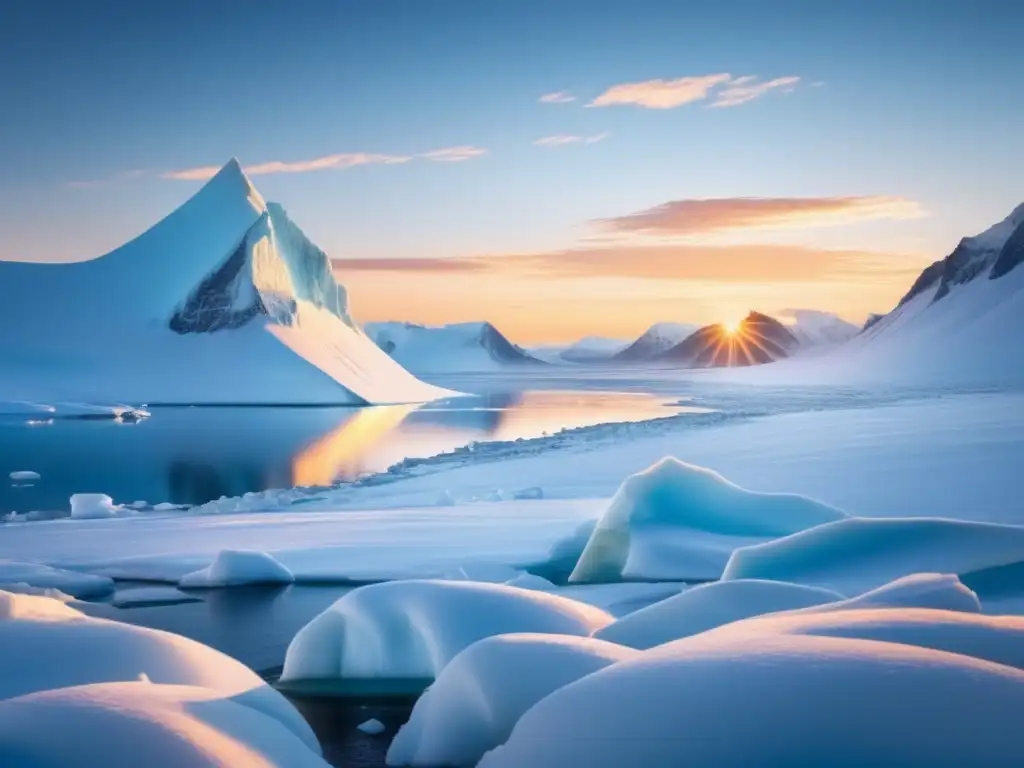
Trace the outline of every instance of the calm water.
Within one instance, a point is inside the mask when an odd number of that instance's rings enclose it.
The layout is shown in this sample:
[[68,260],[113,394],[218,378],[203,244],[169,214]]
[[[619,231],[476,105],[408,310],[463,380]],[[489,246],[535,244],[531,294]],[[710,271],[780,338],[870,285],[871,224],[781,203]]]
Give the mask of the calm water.
[[[57,420],[43,424],[30,424],[18,419],[0,420],[0,511],[65,510],[71,493],[105,492],[121,503],[140,501],[197,504],[216,498],[279,487],[328,485],[384,470],[404,458],[430,456],[475,442],[537,437],[564,429],[606,422],[636,421],[707,409],[678,404],[678,399],[637,392],[538,390],[459,397],[419,406],[382,406],[366,408],[201,407],[152,408],[152,416],[140,422]],[[38,471],[42,480],[29,484],[7,480],[10,471]]]

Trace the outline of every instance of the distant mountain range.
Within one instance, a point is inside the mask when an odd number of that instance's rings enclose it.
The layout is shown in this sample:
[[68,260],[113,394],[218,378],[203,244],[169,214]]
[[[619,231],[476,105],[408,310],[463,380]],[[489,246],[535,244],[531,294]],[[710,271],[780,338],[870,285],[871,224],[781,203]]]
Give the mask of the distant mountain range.
[[525,365],[545,365],[543,361],[511,342],[490,322],[472,322],[433,327],[401,322],[375,322],[365,324],[364,330],[377,346],[408,370],[421,373],[478,372],[497,370],[506,366]]
[[669,322],[661,322],[653,325],[633,342],[612,357],[615,362],[635,362],[652,360],[662,353],[678,344],[698,330],[698,325],[692,324]]
[[800,345],[798,339],[784,324],[769,316],[752,310],[734,331],[721,324],[708,325],[699,329],[679,343],[657,355],[654,359],[659,362],[670,362],[688,367],[731,367],[755,365],[785,358]]

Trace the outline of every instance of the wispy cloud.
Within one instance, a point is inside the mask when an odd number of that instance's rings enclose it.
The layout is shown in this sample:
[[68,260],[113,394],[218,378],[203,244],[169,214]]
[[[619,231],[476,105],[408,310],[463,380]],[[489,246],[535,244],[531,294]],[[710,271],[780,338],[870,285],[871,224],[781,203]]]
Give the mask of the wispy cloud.
[[783,198],[745,198],[689,199],[673,201],[629,215],[601,220],[595,223],[604,231],[669,236],[698,236],[738,230],[776,228],[801,228],[833,225],[880,219],[913,219],[928,215],[919,203],[905,198],[886,196],[862,196],[857,197]]
[[[286,161],[270,161],[257,164],[244,166],[244,171],[251,176],[284,173],[304,173],[330,169],[341,170],[358,166],[376,164],[394,165],[411,161],[412,156],[368,153],[343,153],[306,160],[290,162]],[[206,180],[213,177],[220,170],[220,166],[202,166],[186,169],[166,172],[162,174],[163,178],[178,180]]]
[[559,147],[572,144],[580,143],[591,144],[599,142],[609,137],[610,133],[605,132],[603,133],[587,136],[564,134],[559,134],[543,137],[538,139],[533,142],[534,145],[545,147]]
[[545,94],[539,97],[539,102],[544,103],[567,103],[575,101],[576,97],[564,91],[558,91]]
[[424,153],[420,156],[430,161],[441,162],[461,162],[485,155],[488,150],[470,145],[463,145],[434,150],[429,152]]
[[428,273],[451,272],[476,273],[487,271],[506,276],[568,278],[625,278],[733,283],[834,282],[862,278],[882,278],[906,281],[920,273],[923,259],[902,254],[847,250],[819,249],[788,245],[705,245],[671,244],[648,246],[582,247],[546,252],[492,255],[460,258],[346,259],[333,260],[333,265],[340,275],[350,272],[387,272]]
[[610,87],[589,103],[590,107],[629,105],[653,109],[672,109],[687,104],[712,99],[710,106],[715,107],[735,106],[754,100],[775,89],[793,90],[801,79],[796,76],[786,76],[764,81],[753,75],[734,77],[728,73],[716,73],[707,75],[682,77],[675,79],[657,79],[638,82],[618,84]]
[[659,79],[614,85],[603,92],[587,106],[602,107],[621,105],[633,105],[653,109],[670,109],[689,103],[706,99],[713,88],[730,80],[731,76],[727,72],[702,76],[684,77],[671,80]]
[[718,91],[715,95],[715,99],[710,106],[715,108],[737,106],[748,102],[760,97],[774,89],[792,90],[801,79],[797,76],[791,76],[781,77],[766,81],[760,81],[754,76],[745,76],[731,81],[728,86]]

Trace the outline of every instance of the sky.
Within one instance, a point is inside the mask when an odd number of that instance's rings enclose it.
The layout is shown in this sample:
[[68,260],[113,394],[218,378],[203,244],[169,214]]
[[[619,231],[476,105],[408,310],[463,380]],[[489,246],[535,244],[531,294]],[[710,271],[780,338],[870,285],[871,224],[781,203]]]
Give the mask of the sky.
[[961,237],[983,231],[1024,201],[1020,29],[1024,28],[1024,3],[983,0],[657,2],[421,0],[86,2],[4,3],[0,26],[0,259],[65,262],[97,257],[139,234],[190,197],[223,162],[237,156],[264,197],[281,202],[304,231],[331,256],[359,321],[402,320],[432,324],[488,319],[519,343],[554,343],[591,335],[631,338],[656,321],[729,322],[753,309],[773,313],[799,307],[833,311],[855,322],[891,308],[925,265],[949,253]]

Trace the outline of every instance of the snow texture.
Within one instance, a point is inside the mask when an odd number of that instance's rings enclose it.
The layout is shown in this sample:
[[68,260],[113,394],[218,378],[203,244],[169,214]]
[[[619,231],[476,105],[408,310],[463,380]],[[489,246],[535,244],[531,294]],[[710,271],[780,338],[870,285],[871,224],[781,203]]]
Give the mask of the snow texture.
[[646,470],[625,480],[598,522],[571,576],[570,582],[612,581],[627,578],[662,579],[717,579],[734,548],[785,535],[846,516],[842,511],[800,495],[757,493],[743,489],[710,470],[667,457]]
[[843,596],[833,591],[789,583],[755,580],[705,583],[627,615],[595,633],[596,638],[638,649],[646,649],[754,616],[793,609],[804,608],[842,600]]
[[98,683],[136,681],[144,674],[152,683],[193,686],[209,689],[274,719],[319,753],[318,743],[309,726],[287,700],[241,663],[213,649],[192,640],[166,632],[86,616],[68,605],[49,598],[0,592],[0,700],[61,688]]
[[9,585],[25,585],[40,589],[54,589],[78,599],[90,599],[103,597],[113,592],[115,587],[113,580],[109,578],[50,567],[42,564],[0,560],[0,589],[7,589]]
[[288,584],[294,582],[294,576],[287,568],[267,553],[249,550],[221,550],[216,556],[212,564],[204,568],[185,575],[179,581],[179,586],[186,588],[203,588],[226,587],[256,584]]
[[1011,765],[1024,745],[1017,715],[1024,703],[1024,671],[966,656],[895,643],[816,636],[727,631],[763,620],[755,619],[662,646],[594,673],[549,695],[522,716],[506,744],[486,754],[479,768],[562,768],[566,766],[672,768],[679,765],[726,766],[763,765]]
[[156,685],[145,681],[87,685],[40,692],[0,702],[0,765],[23,768],[55,768],[68,765],[77,768],[128,768],[141,765],[153,768],[327,768],[327,764],[311,747],[276,719],[212,690],[192,686]]
[[462,649],[485,637],[516,632],[534,632],[588,636],[612,620],[612,616],[597,608],[543,592],[478,582],[413,580],[364,586],[349,592],[300,630],[287,649],[281,681],[318,679],[373,678],[433,679]]
[[[140,403],[276,403],[371,404],[426,401],[449,393],[417,380],[374,345],[348,315],[346,291],[335,281],[329,258],[303,235],[280,206],[265,203],[235,160],[231,161],[186,203],[143,234],[110,253],[90,261],[62,264],[0,262],[0,301],[19,322],[0,329],[0,355],[5,363],[0,398],[7,400],[68,400]],[[167,375],[168,371],[187,371],[189,375]]]
[[70,498],[71,514],[71,519],[98,519],[109,518],[117,516],[122,507],[114,504],[112,498],[106,494],[92,493],[77,493]]
[[397,734],[387,753],[387,765],[439,766],[474,766],[485,752],[505,742],[521,715],[550,693],[613,663],[635,657],[637,652],[614,644],[588,638],[538,634],[509,634],[487,638],[468,647],[454,658],[417,702],[409,720]]
[[851,594],[875,588],[900,577],[916,573],[936,573],[955,574],[964,579],[982,573],[990,582],[1004,575],[1010,585],[1016,582],[1013,566],[1019,569],[1024,561],[1024,527],[932,518],[904,518],[880,519],[850,518],[809,529],[785,538],[737,550],[730,559],[722,579],[768,579],[820,586]]

